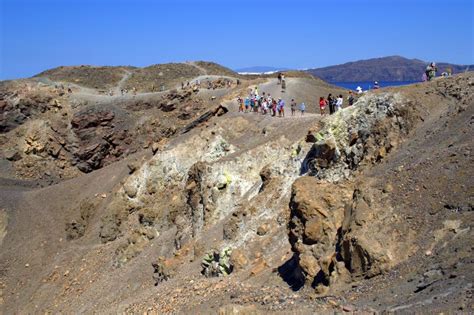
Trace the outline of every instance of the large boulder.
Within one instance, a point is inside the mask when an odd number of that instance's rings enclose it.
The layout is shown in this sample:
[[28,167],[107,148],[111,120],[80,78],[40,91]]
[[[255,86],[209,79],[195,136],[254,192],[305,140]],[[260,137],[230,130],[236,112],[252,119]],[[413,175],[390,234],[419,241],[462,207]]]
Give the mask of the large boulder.
[[345,281],[351,278],[372,277],[388,270],[400,262],[407,258],[411,249],[410,245],[414,234],[405,225],[401,224],[399,216],[394,215],[393,207],[375,190],[369,184],[359,183],[355,184],[359,188],[354,191],[351,183],[329,183],[310,176],[305,176],[296,180],[293,185],[290,205],[289,240],[293,251],[298,259],[298,264],[306,278],[306,283],[313,285],[320,293],[327,292],[327,287],[336,284],[341,278]]
[[[396,264],[407,257],[410,237],[411,235],[408,229],[402,225],[397,224],[399,219],[393,215],[393,210],[391,206],[383,203],[375,196],[369,187],[360,185],[362,186],[354,191],[351,205],[346,208],[342,227],[341,248],[341,255],[346,265],[349,269],[353,277],[372,277],[388,270]],[[404,240],[398,239],[403,235]],[[397,230],[404,227],[403,231]]]
[[341,184],[340,185],[322,182],[313,177],[306,176],[298,179],[294,182],[292,189],[292,195],[290,204],[291,212],[289,227],[289,238],[292,249],[299,257],[300,266],[306,276],[307,282],[311,283],[315,282],[317,275],[320,282],[327,282],[333,270],[333,266],[336,261],[336,252],[343,220],[344,210],[346,205],[350,200],[350,186]]

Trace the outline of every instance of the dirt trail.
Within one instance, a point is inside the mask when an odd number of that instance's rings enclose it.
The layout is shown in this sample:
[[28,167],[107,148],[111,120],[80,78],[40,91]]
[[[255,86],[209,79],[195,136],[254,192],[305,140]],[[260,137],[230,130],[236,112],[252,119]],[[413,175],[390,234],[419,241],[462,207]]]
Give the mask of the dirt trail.
[[127,70],[124,70],[125,73],[123,77],[118,83],[116,87],[114,89],[114,94],[119,95],[120,95],[121,91],[123,88],[127,80],[132,74],[132,72]]

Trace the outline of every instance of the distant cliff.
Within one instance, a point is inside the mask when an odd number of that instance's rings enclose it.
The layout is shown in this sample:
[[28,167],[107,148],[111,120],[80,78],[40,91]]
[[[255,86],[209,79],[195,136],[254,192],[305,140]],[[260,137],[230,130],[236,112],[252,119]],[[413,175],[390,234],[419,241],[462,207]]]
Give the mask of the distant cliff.
[[[398,56],[391,56],[389,57],[377,58],[352,62],[321,68],[312,69],[306,70],[311,74],[321,78],[326,81],[339,82],[378,81],[420,81],[428,62],[416,59],[409,59]],[[438,76],[450,66],[453,74],[463,72],[468,68],[473,71],[474,65],[456,65],[447,63],[437,62]]]

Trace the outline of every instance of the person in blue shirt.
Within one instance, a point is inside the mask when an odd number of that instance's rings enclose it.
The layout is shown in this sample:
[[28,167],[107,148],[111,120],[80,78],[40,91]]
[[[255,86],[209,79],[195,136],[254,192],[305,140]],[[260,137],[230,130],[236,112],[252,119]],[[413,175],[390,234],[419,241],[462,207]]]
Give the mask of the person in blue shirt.
[[301,112],[301,116],[303,116],[305,111],[305,103],[303,103],[305,102],[301,103],[299,108]]
[[248,112],[250,104],[250,99],[247,97],[245,100],[245,112]]

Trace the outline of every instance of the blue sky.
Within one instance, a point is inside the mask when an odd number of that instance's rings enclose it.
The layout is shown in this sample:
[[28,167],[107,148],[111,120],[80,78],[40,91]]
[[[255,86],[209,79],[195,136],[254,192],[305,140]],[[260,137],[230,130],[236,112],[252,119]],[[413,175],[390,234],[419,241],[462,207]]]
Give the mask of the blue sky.
[[125,65],[144,66],[158,63],[197,60],[215,61],[231,68],[238,68],[258,65],[297,68],[319,67],[363,59],[393,55],[400,55],[410,58],[466,64],[474,64],[473,0],[467,0],[305,0],[206,0],[200,1],[176,0],[0,0],[0,80],[31,76],[46,69],[62,65]]

